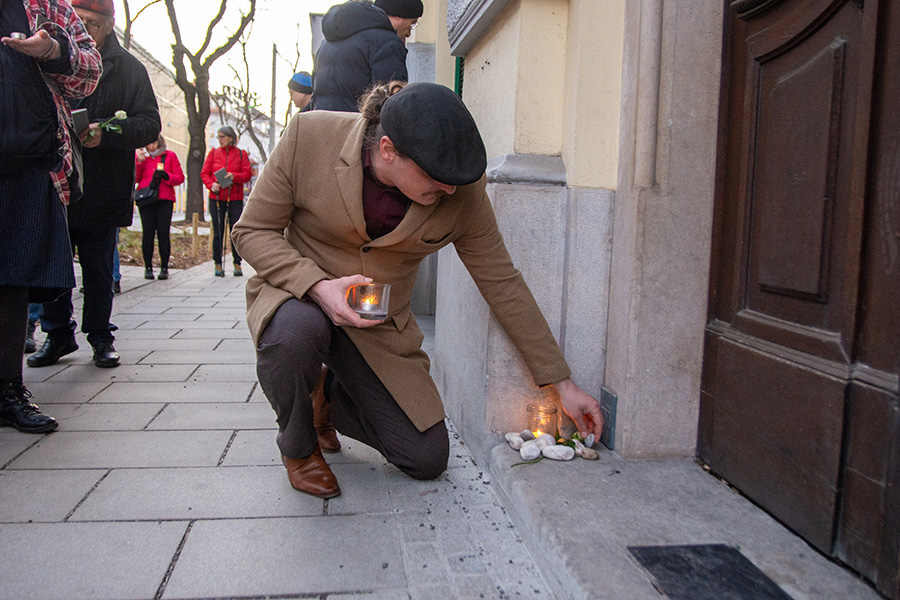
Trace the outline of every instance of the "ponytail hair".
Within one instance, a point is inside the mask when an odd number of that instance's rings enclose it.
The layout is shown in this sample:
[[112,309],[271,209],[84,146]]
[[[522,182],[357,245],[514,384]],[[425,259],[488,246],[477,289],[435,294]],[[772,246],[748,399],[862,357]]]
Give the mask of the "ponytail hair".
[[364,141],[364,146],[369,149],[376,147],[384,133],[383,129],[380,124],[380,113],[385,100],[405,87],[408,83],[401,81],[392,81],[385,84],[378,84],[371,87],[360,97],[358,104],[358,110],[367,122],[367,128]]

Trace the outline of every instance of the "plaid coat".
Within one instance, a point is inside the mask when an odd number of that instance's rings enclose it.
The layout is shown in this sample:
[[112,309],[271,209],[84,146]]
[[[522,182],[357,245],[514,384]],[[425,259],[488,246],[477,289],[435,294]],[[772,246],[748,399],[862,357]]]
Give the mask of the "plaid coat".
[[485,190],[485,177],[428,206],[413,203],[397,229],[372,241],[367,235],[362,203],[362,144],[367,122],[358,114],[312,110],[295,116],[269,159],[233,231],[234,242],[242,257],[258,272],[246,282],[247,319],[255,344],[278,307],[291,297],[301,298],[319,280],[361,274],[392,285],[389,320],[372,328],[344,328],[365,359],[420,432],[444,419],[443,405],[429,373],[429,359],[420,346],[424,337],[409,309],[419,264],[426,256],[452,243],[494,314],[518,350],[538,386],[554,383],[569,377],[570,370],[555,339],[519,271],[515,269],[498,228],[492,207]]
[[61,202],[68,204],[70,193],[67,177],[73,172],[72,146],[73,142],[69,130],[72,124],[66,98],[77,99],[90,95],[96,87],[102,72],[101,58],[84,26],[66,0],[22,0],[29,22],[31,35],[42,27],[52,36],[67,43],[69,50],[69,64],[59,72],[50,72],[51,61],[40,63],[44,70],[45,80],[53,96],[57,111],[58,128],[57,135],[61,143],[60,153],[61,167],[50,176]]

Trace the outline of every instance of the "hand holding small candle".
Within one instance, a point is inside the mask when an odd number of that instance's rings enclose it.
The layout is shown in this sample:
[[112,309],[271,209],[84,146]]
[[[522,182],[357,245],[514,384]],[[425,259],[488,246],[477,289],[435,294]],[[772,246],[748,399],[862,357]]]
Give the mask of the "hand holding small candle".
[[352,286],[348,291],[348,303],[351,307],[361,318],[369,320],[382,320],[387,318],[389,305],[390,284],[375,283],[371,283]]

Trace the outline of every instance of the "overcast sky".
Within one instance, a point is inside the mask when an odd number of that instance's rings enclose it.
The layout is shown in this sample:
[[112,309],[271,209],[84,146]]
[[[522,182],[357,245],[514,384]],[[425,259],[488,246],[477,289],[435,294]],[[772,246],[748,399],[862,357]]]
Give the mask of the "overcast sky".
[[[276,88],[276,115],[282,119],[288,102],[287,82],[292,74],[291,66],[296,58],[298,45],[300,50],[299,70],[312,71],[312,57],[309,13],[322,13],[342,0],[257,0],[256,14],[248,44],[248,58],[251,69],[251,87],[260,97],[263,111],[268,113],[272,86],[272,45],[276,45],[279,53],[287,59],[277,59]],[[148,50],[161,62],[171,67],[171,46],[174,40],[164,2],[160,2],[144,10],[132,25],[132,34],[135,41]],[[209,23],[218,11],[221,0],[177,0],[174,4],[183,40],[190,51],[197,51],[205,35]],[[239,43],[234,48],[214,64],[211,73],[211,91],[217,91],[233,81],[233,72],[227,67],[229,60],[240,73],[244,72]],[[226,14],[215,29],[211,49],[221,46],[229,32],[236,29],[240,21],[239,11],[249,9],[249,0],[228,0]],[[124,28],[125,16],[123,0],[114,0],[117,25]],[[151,0],[128,0],[132,17]]]

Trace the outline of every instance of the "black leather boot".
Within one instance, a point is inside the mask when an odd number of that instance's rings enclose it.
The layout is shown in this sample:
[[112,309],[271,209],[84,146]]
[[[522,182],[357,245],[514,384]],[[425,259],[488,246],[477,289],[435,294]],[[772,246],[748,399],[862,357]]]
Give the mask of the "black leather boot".
[[7,427],[12,427],[24,433],[43,433],[55,430],[58,426],[57,421],[51,417],[40,412],[39,407],[30,401],[31,394],[22,383],[2,383],[0,389],[0,426]]
[[27,327],[27,333],[24,348],[24,353],[29,354],[35,352],[36,348],[35,334],[36,326],[36,322],[29,321]]
[[111,368],[119,366],[120,362],[120,354],[115,350],[112,340],[108,341],[102,341],[93,345],[94,354],[93,355],[93,361],[97,367],[104,368]]
[[160,267],[160,272],[158,276],[158,280],[167,280],[168,278],[168,268],[166,267]]
[[73,335],[69,336],[52,336],[48,335],[42,347],[35,353],[28,357],[26,362],[29,367],[42,367],[55,364],[61,357],[78,350],[78,346]]

